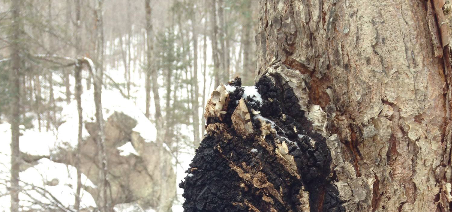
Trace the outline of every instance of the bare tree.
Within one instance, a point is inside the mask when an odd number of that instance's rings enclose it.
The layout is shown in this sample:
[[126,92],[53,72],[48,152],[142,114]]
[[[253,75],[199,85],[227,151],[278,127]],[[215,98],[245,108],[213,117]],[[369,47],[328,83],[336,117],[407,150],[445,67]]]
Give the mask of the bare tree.
[[199,130],[199,93],[198,72],[198,37],[197,20],[196,13],[195,9],[197,8],[196,0],[193,6],[192,22],[193,44],[193,49],[194,53],[193,58],[193,73],[192,83],[194,87],[193,108],[193,117],[194,139],[194,143],[195,147],[199,146],[200,141]]
[[[81,202],[80,196],[82,187],[81,176],[82,176],[80,164],[81,156],[81,148],[83,140],[83,119],[81,99],[81,95],[83,90],[82,85],[82,76],[81,72],[82,68],[82,64],[78,63],[75,66],[74,79],[75,77],[75,97],[77,102],[78,120],[78,137],[77,148],[75,158],[75,167],[77,170],[77,184],[75,198],[75,203],[74,207],[77,212],[80,211],[80,200]],[[75,3],[75,41],[76,57],[81,57],[81,0],[76,0]]]
[[21,7],[24,1],[20,0],[15,1],[11,1],[11,6],[10,6],[12,14],[11,33],[10,52],[11,50],[11,67],[9,76],[11,97],[11,115],[10,119],[11,127],[11,184],[10,190],[11,198],[11,212],[19,212],[19,191],[20,193],[19,176],[21,161],[19,143],[20,131],[19,133],[20,115],[20,91],[21,87],[20,80],[21,68],[20,44],[22,33],[21,25],[22,21],[21,16]]
[[214,65],[214,87],[217,87],[220,83],[220,69],[221,65],[220,58],[220,54],[218,46],[218,34],[217,13],[216,4],[217,0],[211,0],[210,16],[211,30],[211,34],[212,50],[212,54]]
[[252,77],[252,73],[254,69],[252,66],[251,47],[251,33],[252,27],[250,19],[251,17],[251,0],[244,0],[244,5],[246,9],[245,10],[243,18],[244,25],[242,27],[242,34],[243,56],[243,75],[244,83],[247,84],[251,84],[253,80]]
[[[66,102],[69,103],[71,99],[70,80],[70,71],[66,70],[64,72],[64,82],[66,90]],[[70,30],[71,22],[71,21],[72,15],[71,17],[72,5],[71,0],[66,0],[66,27],[67,25]],[[67,48],[71,48],[71,46],[67,44]]]
[[146,44],[147,48],[146,55],[146,59],[145,80],[146,102],[145,116],[149,118],[150,114],[150,110],[151,86],[151,81],[152,71],[155,69],[152,69],[153,64],[152,63],[152,55],[153,51],[152,38],[152,19],[151,12],[150,0],[145,0],[146,20]]
[[[207,21],[208,23],[207,14],[207,5],[206,1],[208,0],[205,0],[204,4],[204,12],[205,16],[204,27],[203,34],[204,32],[203,39],[203,86],[202,99],[202,103],[203,113],[204,111],[206,98],[206,85],[207,65]],[[205,121],[202,117],[202,123],[201,127],[202,131],[202,135],[206,134],[205,133]]]
[[[98,134],[97,141],[99,152],[99,157],[98,157],[101,169],[100,168],[99,179],[101,182],[101,191],[102,203],[101,212],[107,212],[112,210],[112,208],[108,191],[109,189],[109,185],[107,176],[108,172],[107,156],[106,154],[105,143],[104,122],[102,108],[102,98],[103,72],[104,50],[104,40],[103,17],[103,0],[97,0],[95,11],[96,39],[96,62],[97,64],[94,69],[95,70],[91,70],[94,84],[94,91],[95,105],[96,111],[95,113],[98,130]],[[95,66],[90,65],[91,69]]]

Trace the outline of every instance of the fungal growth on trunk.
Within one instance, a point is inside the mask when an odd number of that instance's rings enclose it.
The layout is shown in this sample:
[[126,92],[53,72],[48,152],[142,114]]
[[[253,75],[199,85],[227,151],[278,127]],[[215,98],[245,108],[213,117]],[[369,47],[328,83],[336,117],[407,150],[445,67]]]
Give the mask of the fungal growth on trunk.
[[188,170],[186,178],[179,186],[184,189],[185,202],[183,206],[186,212],[200,211],[345,211],[337,189],[333,184],[335,177],[330,168],[332,157],[325,138],[316,131],[311,121],[305,116],[306,112],[301,109],[298,98],[287,80],[277,73],[269,73],[262,76],[254,86],[242,87],[240,78],[236,78],[227,85],[220,85],[213,93],[206,107],[205,117],[207,121],[207,133],[202,141]]

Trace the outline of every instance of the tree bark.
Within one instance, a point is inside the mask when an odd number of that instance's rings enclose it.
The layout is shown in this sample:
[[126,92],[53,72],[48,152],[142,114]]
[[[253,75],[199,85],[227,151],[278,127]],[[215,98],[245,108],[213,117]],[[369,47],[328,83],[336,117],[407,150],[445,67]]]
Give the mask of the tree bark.
[[38,126],[39,132],[41,132],[42,124],[41,125],[42,120],[41,116],[42,112],[41,100],[42,100],[41,88],[40,75],[36,75],[35,78],[34,82],[35,86],[36,94],[35,93],[36,105],[36,111],[38,122]]
[[218,43],[217,39],[218,35],[218,31],[216,1],[218,0],[211,0],[210,22],[211,24],[211,36],[212,54],[214,65],[214,86],[217,87],[220,83],[220,67],[221,67],[219,55]]
[[146,101],[146,115],[149,119],[150,113],[150,98],[151,86],[152,62],[152,56],[153,50],[151,34],[152,34],[152,20],[151,13],[150,0],[146,0],[145,3],[145,7],[146,13],[145,17],[146,21],[146,41],[147,49],[146,53],[147,65],[145,75],[145,79]]
[[267,1],[260,5],[259,44],[258,59],[259,75],[262,75],[275,58],[288,69],[298,71],[307,84],[306,92],[299,92],[310,101],[301,102],[306,111],[318,104],[328,117],[325,135],[329,136],[328,143],[333,155],[333,169],[337,176],[337,185],[342,200],[347,201],[346,210],[375,211],[383,210],[390,211],[449,211],[450,183],[450,147],[449,106],[445,93],[449,93],[444,75],[448,75],[442,58],[436,58],[434,52],[435,42],[429,27],[428,2],[424,1],[396,2],[349,1],[345,2],[297,3],[286,1],[282,4],[275,1]]
[[[451,150],[450,99],[451,91],[449,87],[451,71],[447,46],[444,51],[444,59],[437,55],[435,43],[441,43],[434,35],[440,34],[432,12],[432,1],[317,1],[268,0],[260,2],[259,34],[255,37],[258,47],[258,79],[256,87],[262,97],[262,105],[258,106],[251,99],[245,99],[242,105],[230,102],[239,98],[236,92],[225,92],[226,88],[219,88],[213,93],[206,113],[208,137],[201,143],[184,183],[186,201],[183,206],[189,211],[208,210],[212,206],[226,208],[230,210],[297,211],[450,211],[452,174],[450,160]],[[225,180],[229,191],[236,198],[230,198],[221,185]],[[259,115],[271,121],[260,121]],[[242,89],[235,82],[236,91]],[[263,134],[267,125],[270,132]]]
[[128,63],[127,66],[128,67],[125,74],[126,75],[126,79],[127,91],[128,98],[130,98],[131,82],[131,68],[132,54],[131,50],[132,46],[131,42],[132,32],[133,34],[132,30],[131,13],[131,8],[130,10],[131,5],[131,1],[129,0],[127,2],[127,35],[127,53],[128,57],[127,62]]
[[[205,0],[204,3],[204,13],[205,18],[204,27],[203,46],[203,85],[202,102],[203,114],[204,112],[205,105],[206,99],[206,85],[207,65],[207,31],[208,15],[207,17],[208,12],[207,1],[209,0]],[[200,118],[202,119],[202,127],[201,125],[202,131],[202,137],[205,133],[205,120],[204,118]]]
[[[126,85],[127,97],[130,98],[130,83],[128,75],[129,75],[130,62],[128,56],[130,52],[129,51],[129,45],[130,41],[128,38],[127,47],[124,47],[124,43],[123,39],[125,39],[124,36],[125,35],[120,35],[119,39],[120,43],[119,41],[121,51],[122,61],[123,59],[124,71],[124,78],[126,81]],[[125,49],[126,48],[128,49]]]
[[[47,116],[48,114],[47,121],[47,130],[51,129],[50,128],[50,124],[52,124],[55,128],[56,116],[56,108],[55,104],[53,80],[53,74],[51,70],[47,75],[48,79],[49,87],[49,100],[48,104],[49,108],[47,110]],[[48,0],[48,17],[47,23],[50,28],[52,24],[52,1]],[[47,47],[49,52],[53,52],[53,45],[51,33],[48,33],[48,38],[47,36],[48,42],[48,47]]]
[[[76,64],[74,72],[74,77],[76,82],[75,86],[75,95],[77,103],[78,117],[78,137],[77,148],[75,158],[75,167],[77,171],[77,183],[74,208],[78,212],[80,211],[81,191],[82,187],[81,176],[82,174],[80,165],[81,159],[81,148],[83,139],[82,135],[83,127],[83,120],[81,100],[81,94],[83,89],[82,86],[82,77],[81,72],[82,68],[82,64]],[[81,0],[76,0],[75,3],[75,41],[76,57],[81,57]]]
[[21,19],[20,15],[22,2],[24,1],[19,0],[11,2],[12,19],[11,28],[11,36],[12,40],[10,45],[11,57],[11,68],[9,74],[9,81],[11,96],[11,101],[10,105],[11,113],[10,121],[11,125],[11,182],[10,186],[11,204],[11,212],[19,212],[19,195],[20,191],[19,178],[20,167],[21,161],[19,143],[20,131],[19,133],[20,115],[20,77],[22,66],[21,68],[20,45],[20,41],[22,32],[21,29]]
[[[64,70],[64,82],[66,90],[66,101],[69,105],[71,99],[70,80],[70,71],[68,70]],[[71,18],[72,4],[70,0],[66,0],[66,25],[70,30]],[[67,48],[70,48],[70,46],[67,46]]]
[[103,19],[103,0],[97,0],[96,8],[95,12],[96,16],[96,40],[97,45],[96,48],[96,59],[97,65],[94,67],[90,66],[93,78],[94,86],[94,96],[96,112],[95,113],[97,126],[99,131],[98,133],[97,142],[99,153],[99,161],[101,169],[99,174],[101,182],[101,192],[102,200],[101,212],[108,212],[112,210],[111,199],[108,192],[109,188],[109,184],[107,175],[108,173],[107,155],[106,154],[105,143],[104,122],[102,108],[102,98],[103,72],[104,48],[104,42]]
[[221,71],[220,80],[223,81],[228,81],[229,79],[229,70],[226,69],[226,51],[227,53],[225,42],[226,44],[226,28],[224,12],[224,4],[225,4],[224,0],[218,0],[218,11],[219,27],[219,33],[220,49],[221,47],[220,54],[220,67]]
[[[155,110],[155,121],[157,125],[157,133],[163,128],[162,126],[163,122],[162,118],[160,102],[159,86],[158,81],[158,71],[156,65],[154,64],[153,57],[154,50],[153,41],[153,35],[154,37],[152,26],[152,17],[151,15],[152,9],[150,5],[150,0],[145,1],[146,18],[147,48],[147,62],[148,74],[147,78],[151,80],[145,85],[149,86],[146,91],[147,101],[146,99],[147,104],[150,104],[150,91],[152,89],[153,96],[154,100]],[[147,106],[148,109],[150,105]]]
[[241,37],[243,48],[243,70],[242,75],[244,84],[247,85],[254,84],[252,83],[254,79],[252,78],[254,69],[252,66],[251,47],[251,15],[250,16],[251,10],[251,0],[245,0],[244,3],[245,8],[248,8],[244,11],[249,11],[244,15],[243,20],[244,24],[242,26],[242,39]]
[[[194,139],[194,144],[195,148],[199,145],[200,141],[199,130],[199,93],[198,72],[198,36],[197,21],[196,12],[194,12],[192,16],[192,22],[193,44],[193,49],[194,55],[193,62],[193,73],[192,84],[194,88],[193,103],[193,119]],[[193,9],[194,11],[197,7],[195,2],[194,5]]]
[[83,116],[82,111],[81,96],[83,88],[82,87],[81,69],[81,64],[77,64],[75,68],[75,72],[74,75],[76,83],[75,86],[75,97],[77,102],[78,120],[78,138],[76,154],[75,166],[77,169],[77,183],[74,208],[77,212],[80,211],[80,201],[81,201],[80,197],[82,185],[81,178],[80,162],[81,158],[81,148],[83,140]]

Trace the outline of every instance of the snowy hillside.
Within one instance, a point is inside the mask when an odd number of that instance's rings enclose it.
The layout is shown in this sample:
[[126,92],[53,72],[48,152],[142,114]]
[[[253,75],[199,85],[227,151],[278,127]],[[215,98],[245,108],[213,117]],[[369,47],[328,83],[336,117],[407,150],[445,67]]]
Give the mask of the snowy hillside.
[[[37,121],[32,122],[34,127],[30,129],[26,129],[22,126],[20,141],[20,145],[21,151],[34,159],[31,163],[25,165],[26,170],[20,173],[21,184],[25,191],[20,195],[21,205],[26,209],[40,209],[45,211],[47,206],[43,205],[38,206],[34,204],[35,200],[39,200],[43,204],[55,204],[59,205],[63,208],[69,208],[73,205],[75,200],[76,178],[76,170],[73,166],[55,162],[51,160],[55,153],[62,149],[72,149],[76,147],[77,143],[78,113],[77,115],[76,101],[72,101],[70,104],[62,106],[63,110],[61,114],[63,122],[58,129],[54,129],[47,132],[44,128],[39,131]],[[122,97],[120,93],[114,90],[106,90],[102,92],[103,112],[106,119],[111,116],[114,112],[120,112],[136,120],[137,124],[132,130],[136,132],[147,142],[155,142],[156,138],[156,128],[132,102]],[[9,179],[10,161],[10,136],[11,138],[10,126],[7,122],[0,124],[0,136],[3,142],[0,142],[0,193],[4,194],[8,193],[7,188]],[[85,122],[95,122],[95,117],[94,98],[92,92],[86,91],[82,96],[83,118]],[[95,201],[90,193],[82,188],[81,199],[81,207],[87,209],[97,207]],[[130,142],[127,143],[117,148],[121,155],[126,157],[132,154],[139,155]],[[10,203],[10,195],[2,195],[0,198],[0,211],[3,212],[9,211]],[[183,171],[188,165],[191,155],[185,156],[186,162],[179,163],[177,172],[180,176],[177,177],[177,185],[184,176]],[[121,204],[114,208],[117,212],[137,211],[133,208],[140,207],[135,204]],[[86,176],[82,174],[82,183],[85,189],[89,187],[95,188],[95,186]],[[83,130],[83,134],[84,140],[88,138],[89,134],[84,125]],[[174,211],[182,211],[180,204],[172,206]],[[182,191],[178,190],[179,196]],[[152,209],[147,209],[147,211],[152,211]]]

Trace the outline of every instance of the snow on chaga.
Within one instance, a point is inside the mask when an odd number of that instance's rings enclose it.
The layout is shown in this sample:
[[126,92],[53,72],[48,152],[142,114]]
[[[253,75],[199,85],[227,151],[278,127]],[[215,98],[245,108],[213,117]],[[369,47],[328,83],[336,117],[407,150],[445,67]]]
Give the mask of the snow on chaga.
[[188,171],[188,175],[180,185],[184,190],[185,202],[183,206],[186,212],[197,211],[345,211],[339,198],[337,189],[332,183],[332,176],[330,168],[331,156],[324,137],[314,131],[311,123],[305,116],[305,112],[301,110],[294,92],[282,78],[275,75],[262,77],[256,84],[255,89],[241,87],[241,80],[237,78],[225,86],[221,85],[213,93],[206,107],[205,117],[207,121],[207,133],[197,151]]

